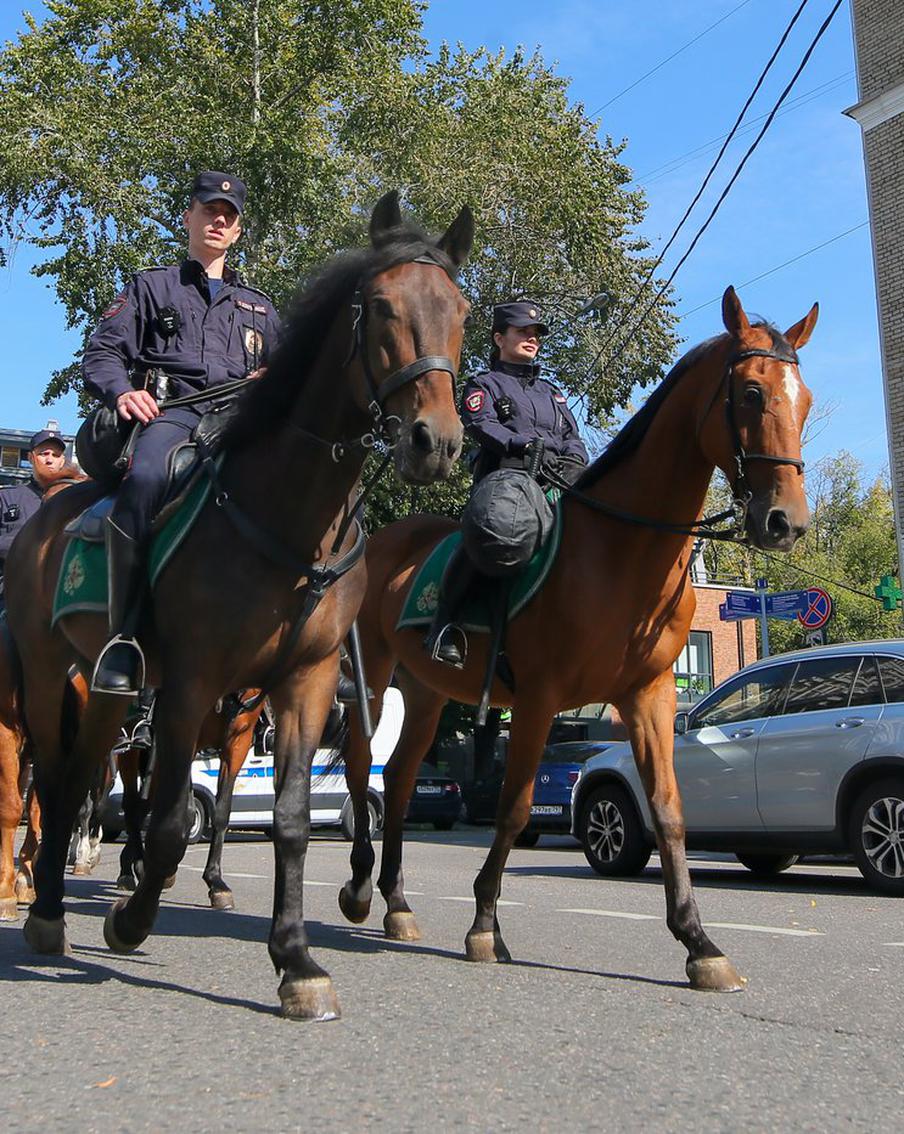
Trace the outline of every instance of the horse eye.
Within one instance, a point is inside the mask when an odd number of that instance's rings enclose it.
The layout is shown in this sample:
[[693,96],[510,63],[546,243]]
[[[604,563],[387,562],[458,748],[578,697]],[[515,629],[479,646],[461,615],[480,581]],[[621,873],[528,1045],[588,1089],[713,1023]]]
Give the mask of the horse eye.
[[474,320],[472,315],[468,314],[464,320],[464,326],[469,327],[473,325]]
[[744,405],[753,408],[760,408],[763,404],[763,393],[759,386],[749,386],[744,390],[743,401]]
[[372,300],[374,312],[384,319],[389,320],[397,318],[390,302],[382,297],[377,296]]

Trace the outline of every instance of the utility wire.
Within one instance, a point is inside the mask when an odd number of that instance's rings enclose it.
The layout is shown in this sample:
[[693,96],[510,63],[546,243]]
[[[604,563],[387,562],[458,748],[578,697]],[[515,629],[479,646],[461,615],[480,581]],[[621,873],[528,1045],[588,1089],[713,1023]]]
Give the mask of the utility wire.
[[[867,226],[868,220],[859,223],[768,270],[736,286],[740,287],[746,287],[761,280],[841,239],[846,236]],[[708,306],[721,300],[721,295],[680,314],[680,318],[685,318],[699,311]]]
[[751,0],[744,0],[738,5],[660,62],[633,82],[613,96],[589,116],[593,118],[658,71],[668,63],[687,49],[746,5]]
[[877,596],[853,587],[839,580],[824,576],[808,568],[799,567],[787,560],[760,549],[751,549],[754,555],[762,556],[781,565],[785,572],[789,569],[794,574],[802,578],[810,577],[828,585],[845,590],[860,597],[866,598],[876,602],[882,602]]
[[[662,285],[619,347],[615,357],[624,349],[631,337],[639,328],[659,302],[709,226],[752,155],[756,150],[779,110],[809,61],[812,54],[844,0],[837,0],[815,35],[790,81],[784,88],[754,140],[748,148],[710,212],[667,279]],[[808,1],[803,0],[757,84],[758,89],[781,46]],[[583,380],[590,377],[597,363],[618,333],[619,328],[610,335],[597,353]],[[637,305],[653,271],[662,258],[661,254],[626,312],[625,319]],[[730,139],[730,134],[705,180],[705,184],[721,157]],[[687,218],[687,212],[680,224]]]

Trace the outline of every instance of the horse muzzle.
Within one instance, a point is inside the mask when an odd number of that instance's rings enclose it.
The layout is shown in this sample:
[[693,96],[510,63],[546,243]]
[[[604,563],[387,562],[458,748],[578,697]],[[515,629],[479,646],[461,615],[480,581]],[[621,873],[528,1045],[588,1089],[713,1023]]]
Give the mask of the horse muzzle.
[[805,507],[797,508],[776,506],[769,502],[760,503],[754,499],[748,510],[746,528],[750,540],[758,549],[789,552],[800,537],[807,532],[810,522],[809,510]]
[[423,485],[447,479],[461,451],[463,440],[463,430],[459,420],[452,427],[440,429],[427,418],[420,417],[410,424],[402,423],[394,451],[396,472],[407,483]]

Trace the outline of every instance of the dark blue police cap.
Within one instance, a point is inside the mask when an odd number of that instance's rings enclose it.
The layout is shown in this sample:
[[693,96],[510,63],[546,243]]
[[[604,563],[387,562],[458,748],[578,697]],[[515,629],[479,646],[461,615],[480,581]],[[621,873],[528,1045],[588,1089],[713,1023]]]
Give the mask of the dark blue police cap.
[[493,309],[493,331],[503,331],[509,326],[518,327],[536,326],[540,335],[548,335],[549,328],[542,320],[542,314],[537,304],[528,300],[496,304]]
[[61,434],[57,431],[44,429],[32,436],[29,445],[29,451],[33,451],[38,447],[48,441],[55,441],[65,448],[66,443]]
[[204,171],[196,176],[190,196],[204,204],[214,200],[224,200],[233,205],[240,214],[244,211],[244,206],[246,194],[246,186],[239,178],[232,174],[219,171]]

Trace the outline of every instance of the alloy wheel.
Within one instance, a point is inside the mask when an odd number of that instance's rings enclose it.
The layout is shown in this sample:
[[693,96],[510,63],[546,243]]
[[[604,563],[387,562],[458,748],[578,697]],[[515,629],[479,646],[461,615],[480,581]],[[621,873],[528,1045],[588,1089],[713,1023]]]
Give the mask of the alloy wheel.
[[604,863],[611,863],[618,857],[624,847],[625,837],[625,824],[621,811],[612,800],[603,799],[594,804],[589,813],[587,823],[587,840],[594,854]]
[[864,814],[861,832],[863,850],[871,866],[881,875],[891,878],[904,878],[904,799],[893,797],[883,796],[872,803]]

